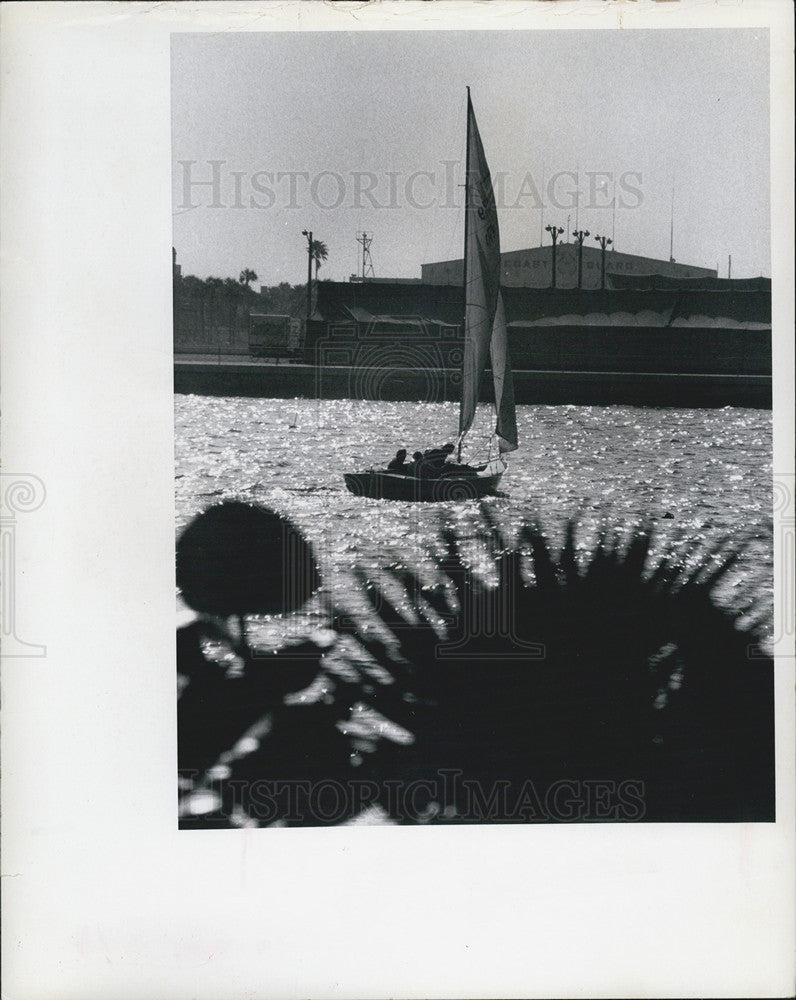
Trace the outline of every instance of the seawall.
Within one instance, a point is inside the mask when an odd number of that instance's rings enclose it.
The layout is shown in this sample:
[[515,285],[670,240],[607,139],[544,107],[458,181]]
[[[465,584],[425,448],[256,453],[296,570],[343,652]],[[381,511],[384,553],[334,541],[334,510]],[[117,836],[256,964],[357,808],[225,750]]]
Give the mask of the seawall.
[[[453,368],[421,369],[392,366],[326,366],[206,357],[175,356],[174,387],[176,393],[223,396],[286,398],[401,400],[433,402],[456,401],[460,396],[460,371]],[[522,369],[514,371],[515,399],[520,404],[633,405],[645,406],[704,407],[741,406],[755,408],[772,408],[771,375],[765,374],[630,372]],[[485,379],[481,399],[489,400],[489,378]]]

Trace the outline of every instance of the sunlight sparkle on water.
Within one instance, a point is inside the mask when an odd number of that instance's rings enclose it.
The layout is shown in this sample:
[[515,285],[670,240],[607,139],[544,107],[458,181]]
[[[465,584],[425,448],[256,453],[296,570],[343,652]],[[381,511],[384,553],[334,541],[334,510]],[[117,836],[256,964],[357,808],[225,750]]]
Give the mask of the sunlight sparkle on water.
[[[696,539],[707,544],[726,536],[753,535],[752,544],[721,589],[721,599],[734,608],[771,601],[772,573],[771,412],[746,409],[646,409],[630,407],[520,406],[517,413],[520,449],[510,455],[501,495],[486,502],[511,540],[524,520],[538,518],[552,543],[559,544],[568,517],[580,518],[579,547],[584,552],[602,525],[624,532],[645,518],[655,525],[654,551],[660,551],[674,538]],[[465,537],[472,535],[480,522],[475,504],[413,504],[361,499],[346,492],[342,473],[383,466],[400,447],[423,450],[455,439],[458,414],[456,404],[255,399],[175,396],[177,532],[199,511],[226,498],[267,505],[289,516],[315,544],[326,587],[336,600],[355,598],[358,587],[350,573],[358,566],[374,581],[387,564],[412,568],[427,582],[434,579],[434,563],[429,557],[442,525]],[[482,407],[465,458],[483,459],[490,429],[488,408]]]

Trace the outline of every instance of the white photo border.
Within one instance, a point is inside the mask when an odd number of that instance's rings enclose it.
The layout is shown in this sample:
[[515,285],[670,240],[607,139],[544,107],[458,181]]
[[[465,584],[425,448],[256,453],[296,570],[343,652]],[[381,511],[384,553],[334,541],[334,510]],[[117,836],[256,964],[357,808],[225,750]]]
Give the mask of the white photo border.
[[[793,990],[794,668],[792,635],[777,646],[777,820],[775,824],[302,829],[178,832],[176,822],[171,212],[170,36],[173,32],[517,28],[618,30],[765,26],[771,29],[772,260],[774,353],[775,474],[793,490],[793,8],[776,0],[724,4],[575,2],[440,3],[8,3],[2,7],[2,284],[4,473],[35,476],[47,495],[18,534],[17,635],[46,648],[46,655],[7,659],[3,666],[3,894],[7,922],[3,945],[7,995],[15,1000],[118,1000],[269,997],[750,997],[788,995]],[[785,552],[776,552],[777,615],[783,616]]]

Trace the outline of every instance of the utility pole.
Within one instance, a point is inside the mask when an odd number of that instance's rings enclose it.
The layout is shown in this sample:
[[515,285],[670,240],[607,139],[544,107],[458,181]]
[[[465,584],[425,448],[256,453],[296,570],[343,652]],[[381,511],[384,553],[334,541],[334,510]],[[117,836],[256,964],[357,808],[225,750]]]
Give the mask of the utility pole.
[[728,281],[731,277],[731,255],[732,254],[728,255]]
[[547,225],[544,229],[550,233],[552,241],[552,278],[551,287],[556,288],[556,249],[558,237],[563,233],[563,228]]
[[582,262],[583,240],[590,235],[589,231],[576,230],[573,235],[578,240],[578,272],[577,287],[582,288]]
[[307,324],[309,324],[312,312],[312,273],[313,251],[313,235],[311,231],[303,230],[302,233],[307,239],[308,264],[307,283]]
[[601,289],[605,289],[605,270],[606,248],[607,246],[612,244],[613,240],[604,236],[596,235],[593,238],[600,243],[601,249]]

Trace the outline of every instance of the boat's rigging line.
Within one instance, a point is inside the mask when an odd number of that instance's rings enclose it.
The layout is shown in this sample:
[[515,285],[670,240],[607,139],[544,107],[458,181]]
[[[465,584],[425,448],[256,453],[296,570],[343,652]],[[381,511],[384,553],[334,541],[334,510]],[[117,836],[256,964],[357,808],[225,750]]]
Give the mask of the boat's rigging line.
[[[501,454],[517,448],[516,417],[508,348],[506,320],[500,284],[501,268],[499,223],[492,179],[475,119],[468,86],[467,95],[464,250],[462,279],[463,341],[458,435],[454,446],[426,450],[423,462],[409,466],[403,465],[406,452],[386,470],[345,474],[346,487],[354,493],[379,499],[404,500],[465,500],[494,493],[506,466]],[[491,370],[494,395],[495,424],[487,445],[487,465],[462,465],[462,445],[476,418],[482,380],[488,364]],[[449,450],[457,455],[458,463],[449,465],[452,455],[445,457]],[[496,438],[498,458],[492,458]]]

